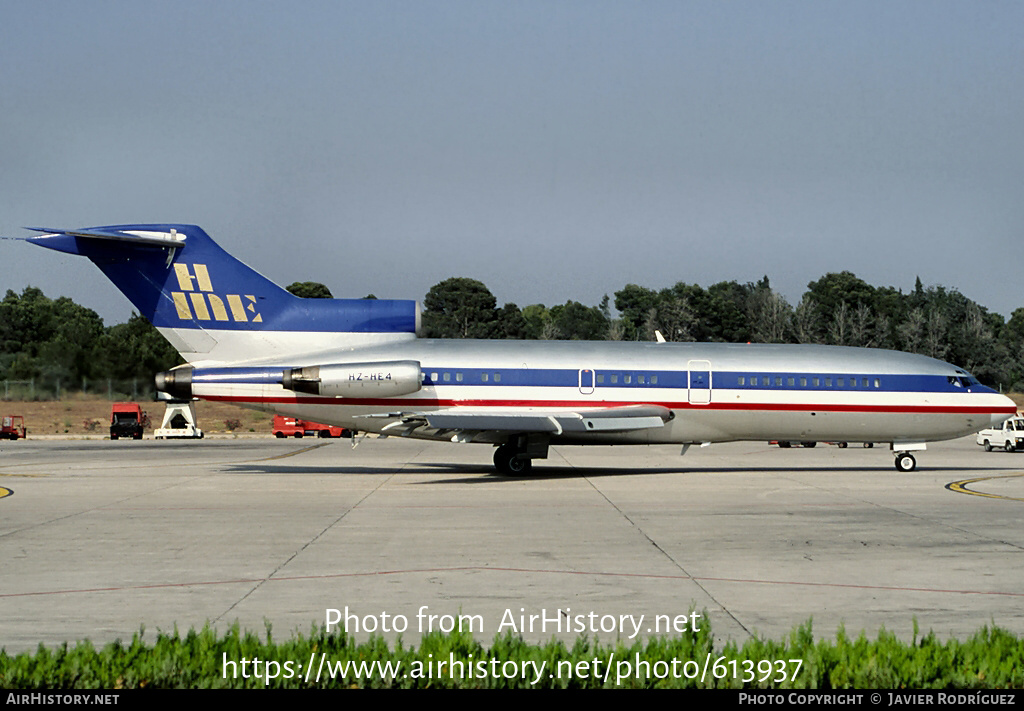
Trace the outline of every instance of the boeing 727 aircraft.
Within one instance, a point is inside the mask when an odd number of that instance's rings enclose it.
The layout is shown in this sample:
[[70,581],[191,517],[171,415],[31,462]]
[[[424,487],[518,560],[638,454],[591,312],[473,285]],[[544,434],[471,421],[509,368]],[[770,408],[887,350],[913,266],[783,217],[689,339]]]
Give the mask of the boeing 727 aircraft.
[[494,465],[502,474],[528,474],[533,459],[545,459],[551,444],[676,444],[684,446],[743,440],[890,442],[898,471],[909,472],[917,466],[912,452],[925,449],[925,442],[959,437],[999,423],[1016,413],[1015,404],[955,366],[928,357],[874,349],[805,345],[442,340],[416,338],[420,312],[415,301],[300,299],[227,254],[197,225],[158,224],[55,230],[32,228],[43,235],[27,238],[34,244],[91,259],[180,352],[188,363],[156,376],[157,389],[177,397],[217,400],[371,433],[494,445]]

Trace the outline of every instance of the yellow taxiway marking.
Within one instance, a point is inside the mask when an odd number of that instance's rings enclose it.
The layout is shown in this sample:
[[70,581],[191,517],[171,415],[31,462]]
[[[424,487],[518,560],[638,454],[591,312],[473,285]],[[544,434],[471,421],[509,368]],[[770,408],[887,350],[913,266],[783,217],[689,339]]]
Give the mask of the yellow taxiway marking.
[[1024,477],[1024,471],[1012,474],[977,478],[952,482],[946,485],[947,489],[954,492],[976,496],[1009,500],[1016,501],[1024,501],[1024,497],[1014,497],[975,491],[966,487],[977,482],[1001,479]]
[[3,498],[11,495],[13,492],[12,490],[2,487],[0,487],[0,498]]

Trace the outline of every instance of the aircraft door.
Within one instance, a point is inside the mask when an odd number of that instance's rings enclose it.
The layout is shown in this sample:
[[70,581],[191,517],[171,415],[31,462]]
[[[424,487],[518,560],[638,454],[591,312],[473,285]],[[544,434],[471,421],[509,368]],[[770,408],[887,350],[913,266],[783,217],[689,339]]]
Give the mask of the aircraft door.
[[579,390],[581,394],[589,395],[594,393],[595,387],[595,372],[591,369],[579,369]]
[[712,383],[712,376],[710,362],[706,360],[689,360],[688,365],[688,400],[691,405],[705,405],[711,403]]

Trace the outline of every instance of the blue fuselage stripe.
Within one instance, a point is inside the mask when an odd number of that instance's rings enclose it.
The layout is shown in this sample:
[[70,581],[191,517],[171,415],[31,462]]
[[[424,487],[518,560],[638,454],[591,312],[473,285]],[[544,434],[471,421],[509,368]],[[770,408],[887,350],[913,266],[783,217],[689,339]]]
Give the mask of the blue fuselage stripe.
[[[939,375],[844,373],[789,373],[746,371],[740,372],[714,371],[711,377],[711,389],[758,391],[823,392],[931,392],[938,393],[975,392],[995,392],[989,388],[976,383],[966,386],[957,379]],[[579,369],[548,369],[478,368],[422,366],[423,386],[446,387],[474,386],[479,387],[546,387],[579,388],[581,382]],[[622,388],[645,390],[691,388],[690,375],[694,376],[692,388],[707,388],[707,371],[630,370],[594,369],[594,379],[584,370],[583,387],[606,388]],[[254,367],[195,368],[192,383],[281,384],[283,372],[291,366],[269,367]]]

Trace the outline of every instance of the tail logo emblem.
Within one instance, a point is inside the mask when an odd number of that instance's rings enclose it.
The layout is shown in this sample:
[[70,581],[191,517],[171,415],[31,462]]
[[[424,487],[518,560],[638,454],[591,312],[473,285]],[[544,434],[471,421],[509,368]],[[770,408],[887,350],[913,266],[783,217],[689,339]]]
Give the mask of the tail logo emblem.
[[262,315],[256,312],[256,297],[252,295],[227,294],[222,297],[215,294],[209,272],[205,264],[194,264],[174,263],[174,269],[180,291],[172,291],[171,296],[179,318],[183,320],[248,322],[262,323]]

